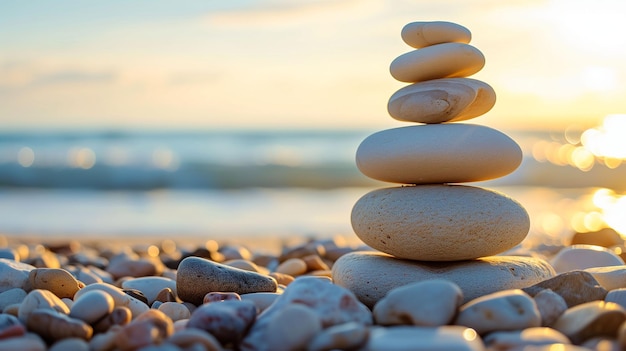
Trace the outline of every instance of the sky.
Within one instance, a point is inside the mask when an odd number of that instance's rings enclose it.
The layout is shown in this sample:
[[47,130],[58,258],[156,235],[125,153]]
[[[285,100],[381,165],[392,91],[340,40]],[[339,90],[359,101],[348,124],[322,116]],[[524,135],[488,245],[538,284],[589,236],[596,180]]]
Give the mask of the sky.
[[557,129],[572,126],[594,126],[607,114],[626,113],[626,6],[619,0],[584,1],[580,0],[415,0],[411,1],[395,0],[271,0],[265,1],[151,0],[86,2],[77,0],[37,1],[8,0],[0,2],[0,129],[163,128],[274,128],[354,129],[395,127],[407,124],[391,119],[386,110],[388,98],[407,83],[396,82],[389,73],[389,63],[396,57],[411,50],[400,38],[401,27],[410,22],[443,20],[462,24],[472,31],[472,44],[484,53],[487,62],[484,69],[471,77],[491,84],[498,96],[494,109],[470,122],[502,129]]

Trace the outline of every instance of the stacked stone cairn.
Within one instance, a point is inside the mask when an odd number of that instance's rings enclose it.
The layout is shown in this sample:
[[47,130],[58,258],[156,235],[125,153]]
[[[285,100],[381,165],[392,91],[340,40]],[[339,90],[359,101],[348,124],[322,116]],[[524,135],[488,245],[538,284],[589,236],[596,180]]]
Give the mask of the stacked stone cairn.
[[529,217],[522,205],[502,193],[464,183],[489,180],[504,176],[515,170],[521,162],[522,151],[515,141],[498,130],[476,124],[458,123],[483,115],[494,106],[496,98],[493,88],[484,82],[467,77],[480,71],[486,62],[483,53],[469,44],[471,37],[470,31],[464,27],[450,22],[413,22],[402,29],[402,39],[415,50],[399,56],[391,64],[390,71],[395,80],[410,83],[393,94],[388,102],[388,111],[394,119],[416,124],[373,133],[362,142],[356,153],[356,163],[361,172],[369,178],[402,185],[371,191],[358,200],[353,209],[351,219],[354,231],[361,240],[376,251],[350,253],[338,260],[333,267],[334,282],[353,291],[362,302],[372,307],[392,289],[412,283],[430,279],[444,279],[457,284],[462,290],[465,301],[501,290],[523,288],[552,277],[555,271],[545,261],[530,257],[506,256],[501,254],[521,243],[528,233],[530,225]]

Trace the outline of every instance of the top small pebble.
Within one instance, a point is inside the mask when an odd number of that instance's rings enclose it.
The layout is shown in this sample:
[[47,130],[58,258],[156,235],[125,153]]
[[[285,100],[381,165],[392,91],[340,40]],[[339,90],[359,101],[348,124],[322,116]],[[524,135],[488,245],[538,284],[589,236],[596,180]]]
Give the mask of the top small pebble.
[[417,49],[432,45],[451,42],[463,43],[468,44],[471,39],[471,34],[468,29],[458,24],[444,21],[435,21],[433,22],[413,22],[406,25],[402,28],[401,36],[404,42],[410,46]]

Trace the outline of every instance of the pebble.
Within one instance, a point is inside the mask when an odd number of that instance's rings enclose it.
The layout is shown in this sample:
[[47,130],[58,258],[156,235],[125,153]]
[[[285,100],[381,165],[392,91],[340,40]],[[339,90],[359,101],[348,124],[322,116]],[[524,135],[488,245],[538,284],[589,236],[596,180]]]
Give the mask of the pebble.
[[176,296],[174,292],[171,288],[167,287],[162,289],[157,293],[157,294],[155,298],[155,302],[176,302],[177,300]]
[[18,318],[22,323],[26,324],[31,314],[38,310],[50,309],[63,314],[69,314],[70,310],[58,297],[51,292],[47,290],[36,289],[29,292],[20,305],[18,312]]
[[499,331],[490,333],[482,339],[486,346],[493,350],[508,350],[516,347],[548,345],[555,344],[571,344],[570,340],[563,334],[551,328],[543,327],[533,327],[522,330],[510,331]]
[[626,319],[626,311],[619,305],[614,303],[601,301],[591,301],[568,309],[556,322],[552,327],[565,335],[575,344],[579,344],[593,337],[603,336],[616,337],[618,329]]
[[[387,182],[407,184],[455,183],[481,181],[498,178],[511,173],[521,164],[522,152],[518,144],[506,134],[486,126],[458,123],[451,124],[432,124],[407,126],[383,130],[372,134],[363,140],[356,151],[356,165],[362,173],[370,178]],[[475,157],[478,153],[482,157]]]
[[600,246],[608,248],[616,246],[620,246],[624,245],[624,240],[618,232],[611,228],[603,228],[597,231],[589,232],[582,233],[578,232],[573,235],[569,244],[570,245],[584,244]]
[[622,308],[626,309],[626,288],[619,288],[621,289],[616,289],[609,291],[604,300],[606,302],[611,302],[619,304]]
[[146,298],[149,305],[150,305],[156,300],[159,293],[162,289],[169,288],[176,295],[176,281],[168,278],[161,277],[155,276],[150,277],[142,277],[131,279],[125,280],[122,284],[122,289],[135,289],[141,291]]
[[36,333],[48,342],[53,342],[70,337],[74,337],[86,340],[89,340],[93,334],[93,328],[82,320],[72,318],[65,314],[51,309],[38,309],[31,312],[28,316],[26,324],[29,331]]
[[302,259],[306,264],[306,271],[313,271],[330,270],[330,268],[326,262],[324,262],[320,256],[316,254],[313,254],[302,257]]
[[456,77],[468,77],[479,71],[484,67],[485,61],[484,55],[476,48],[470,45],[463,43],[441,43],[402,54],[393,60],[390,66],[390,74],[398,81],[411,83],[441,78]]
[[189,257],[181,261],[178,269],[177,278],[177,291],[178,295],[183,301],[187,301],[197,305],[202,304],[205,295],[209,292],[234,292],[241,294],[256,292],[276,292],[277,288],[276,280],[268,276],[253,272],[243,270],[207,260],[202,258],[194,257]]
[[496,103],[496,93],[490,85],[481,81],[469,78],[441,78],[412,84],[404,87],[395,92],[389,99],[387,107],[388,113],[395,119],[400,121],[431,124],[436,123],[455,122],[468,120],[487,113]]
[[467,326],[475,330],[482,335],[487,333],[496,331],[517,330],[528,328],[541,326],[541,316],[534,301],[529,295],[518,289],[511,289],[497,292],[483,296],[470,301],[460,307],[456,318],[454,324]]
[[308,345],[307,351],[320,351],[343,350],[353,350],[358,349],[366,343],[369,336],[369,328],[361,323],[353,322],[346,323],[335,325],[325,329],[315,335]]
[[344,255],[336,261],[332,269],[334,283],[350,290],[366,305],[372,307],[392,289],[415,282],[431,279],[443,279],[451,281],[461,288],[465,302],[487,294],[503,290],[521,288],[538,283],[555,275],[552,269],[545,261],[539,259],[526,257],[502,256],[485,257],[470,261],[451,262],[447,263],[398,260],[380,252],[355,252]]
[[141,258],[135,259],[127,257],[120,257],[110,261],[106,269],[107,272],[112,275],[115,280],[124,277],[139,277],[159,275],[163,271],[163,267],[160,262],[153,259],[145,258]]
[[30,336],[26,335],[21,337],[17,337],[0,340],[0,350],[4,350],[11,351],[15,350],[26,351],[43,351],[47,350],[47,346],[45,342],[39,338],[34,338]]
[[4,258],[0,258],[0,293],[15,288],[24,288],[27,284],[30,271],[36,268],[36,267],[25,263],[19,262]]
[[455,23],[442,21],[432,21],[430,22],[413,22],[404,26],[401,32],[401,37],[404,42],[410,46],[417,49],[428,46],[438,44],[450,42],[465,43],[469,43],[471,39],[471,32],[465,27]]
[[558,274],[560,273],[577,270],[582,270],[594,267],[617,266],[622,266],[626,264],[622,258],[609,249],[600,246],[592,245],[585,245],[581,244],[566,247],[559,251],[550,261],[550,263]]
[[607,290],[600,286],[593,276],[590,273],[582,271],[570,271],[572,272],[562,273],[552,278],[539,282],[534,285],[521,289],[532,296],[536,296],[540,292],[545,289],[549,289],[558,294],[564,299],[568,307],[572,307],[584,303],[596,300],[603,300],[607,294]]
[[20,261],[20,256],[17,250],[16,250],[12,248],[0,248],[0,258],[16,261]]
[[286,306],[272,316],[267,329],[267,342],[269,350],[279,351],[300,350],[305,349],[310,342],[322,329],[322,325],[320,317],[310,308],[302,304],[292,304]]
[[273,272],[268,275],[270,276],[276,280],[279,285],[287,286],[288,285],[296,278],[292,276],[287,274],[277,272]]
[[164,314],[160,311],[152,309],[143,313],[130,323],[122,328],[115,336],[115,345],[123,351],[140,349],[140,348],[154,344],[160,344],[174,332],[173,322]]
[[20,322],[18,318],[12,315],[6,314],[0,314],[0,340],[24,335],[26,333],[26,329],[24,325]]
[[286,274],[295,277],[303,274],[307,272],[307,266],[306,262],[302,259],[298,258],[291,258],[279,264],[275,271],[277,273]]
[[36,289],[44,289],[50,291],[60,298],[72,298],[76,292],[85,286],[82,282],[77,281],[71,273],[64,269],[58,268],[37,268],[30,271],[28,279],[31,288]]
[[463,293],[457,285],[449,281],[440,279],[432,279],[409,284],[390,290],[385,297],[376,303],[373,310],[374,319],[378,325],[401,325],[405,324],[423,326],[441,326],[451,323],[463,301]]
[[114,309],[115,303],[112,297],[107,292],[99,290],[93,290],[85,293],[75,300],[70,309],[69,317],[77,318],[91,324],[93,324],[111,313]]
[[271,350],[263,341],[269,337],[268,328],[275,315],[279,314],[282,309],[292,304],[304,304],[318,315],[324,328],[349,322],[356,322],[368,325],[372,324],[372,318],[370,310],[358,301],[352,292],[332,283],[327,279],[323,279],[312,277],[300,277],[288,286],[284,291],[258,318],[240,345],[240,351],[261,350]]
[[568,308],[567,304],[561,296],[550,289],[544,289],[535,295],[533,298],[541,316],[542,326],[546,327],[552,325]]
[[234,343],[235,345],[239,344],[250,327],[255,320],[257,314],[256,307],[251,301],[227,300],[222,302],[204,304],[198,307],[191,315],[187,324],[187,328],[195,328],[203,330],[214,336],[223,344]]
[[481,338],[473,329],[460,326],[425,327],[411,326],[399,326],[391,328],[373,328],[370,332],[370,336],[364,350],[369,351],[423,351],[444,350],[467,351],[485,351]]
[[149,310],[149,306],[143,302],[125,293],[120,289],[110,284],[104,283],[95,283],[87,286],[76,293],[74,299],[79,299],[84,294],[90,291],[96,290],[100,290],[105,292],[112,297],[115,303],[115,307],[126,307],[132,312],[132,318],[135,318],[144,312]]
[[188,308],[184,305],[180,303],[174,302],[163,302],[157,309],[162,312],[170,318],[173,322],[184,319],[189,319],[191,314]]
[[11,288],[13,289],[6,290],[0,293],[0,312],[3,312],[7,306],[18,303],[21,303],[27,295],[26,291],[20,288]]
[[219,302],[229,300],[241,300],[241,298],[239,294],[231,292],[208,292],[203,299],[203,304],[205,304],[213,302]]
[[371,247],[399,258],[424,261],[452,261],[465,260],[494,255],[511,248],[519,243],[526,237],[530,224],[529,216],[523,207],[516,201],[502,194],[482,188],[460,185],[448,185],[441,184],[386,188],[374,190],[361,197],[353,207],[351,219],[353,228],[358,237]]
[[279,293],[250,293],[241,295],[241,299],[253,302],[259,311],[263,311],[269,307],[281,294]]
[[621,288],[626,288],[626,264],[621,266],[617,266],[599,267],[588,268],[584,270],[592,275],[600,285],[608,291]]
[[54,343],[47,351],[69,351],[67,350],[76,351],[90,351],[89,343],[82,339],[74,337],[69,337],[71,338],[66,338]]
[[105,332],[114,326],[123,326],[131,322],[132,318],[132,313],[129,308],[121,306],[117,307],[114,307],[113,311],[109,314],[95,323],[93,326],[94,328],[94,332],[98,333]]
[[167,341],[184,349],[190,349],[196,345],[201,345],[202,349],[198,349],[204,351],[222,351],[223,349],[220,343],[214,336],[199,329],[190,328],[176,331],[174,334],[169,337]]

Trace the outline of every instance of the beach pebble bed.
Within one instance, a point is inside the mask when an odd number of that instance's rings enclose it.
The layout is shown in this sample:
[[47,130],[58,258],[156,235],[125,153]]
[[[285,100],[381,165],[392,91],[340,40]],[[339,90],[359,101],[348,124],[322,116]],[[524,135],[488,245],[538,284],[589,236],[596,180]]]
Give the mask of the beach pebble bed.
[[[436,274],[426,275],[418,279],[391,273],[389,279],[396,279],[397,287],[380,287],[362,279],[356,293],[336,283],[332,274],[336,262],[355,254],[381,256],[375,249],[338,239],[310,239],[272,252],[242,245],[203,245],[172,248],[172,240],[148,245],[113,245],[106,242],[38,244],[16,239],[10,240],[6,248],[19,254],[9,258],[0,258],[0,350],[291,350],[549,350],[557,344],[560,350],[620,350],[626,346],[626,263],[608,261],[603,254],[584,259],[584,266],[538,279],[525,279],[526,283],[510,289],[497,281],[504,279],[496,273],[483,290]],[[599,245],[587,244],[531,251],[546,262],[566,263],[570,251],[595,249],[601,253],[613,250]],[[479,260],[457,261],[457,268],[467,264],[470,270],[460,275],[471,281],[471,268]],[[496,265],[494,269],[504,271],[512,277],[530,273],[516,272]],[[506,261],[528,258],[506,254]],[[125,262],[125,271],[115,263],[118,259]]]

